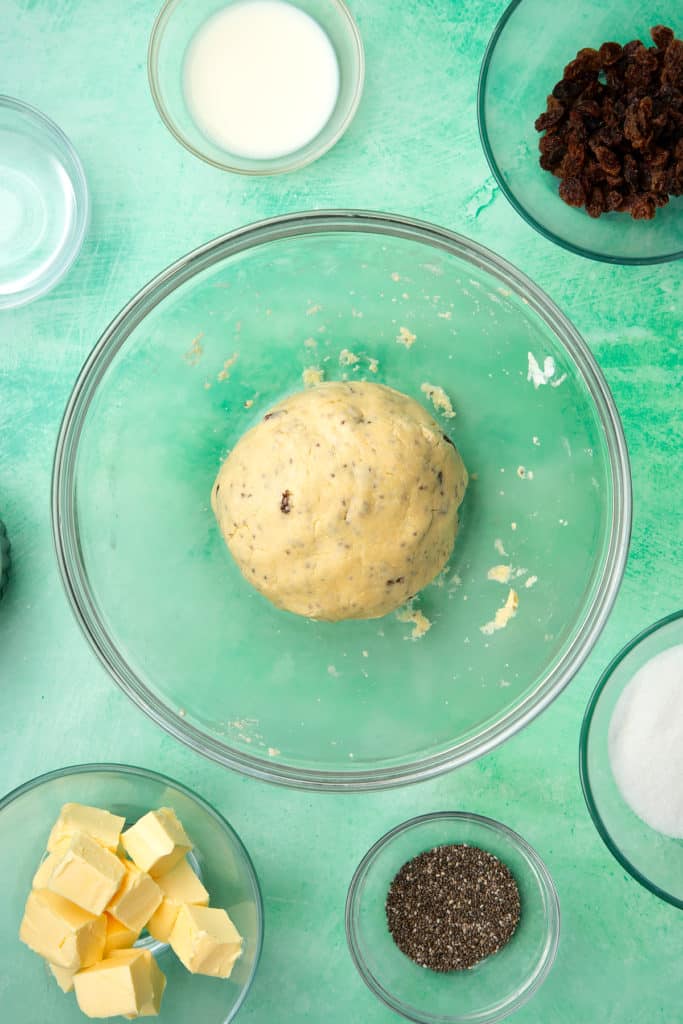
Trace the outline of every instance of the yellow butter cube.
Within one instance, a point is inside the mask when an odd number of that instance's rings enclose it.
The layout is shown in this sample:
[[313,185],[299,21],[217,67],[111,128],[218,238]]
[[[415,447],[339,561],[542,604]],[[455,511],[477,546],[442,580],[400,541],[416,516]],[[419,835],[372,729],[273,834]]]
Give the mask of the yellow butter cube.
[[89,966],[101,958],[104,948],[106,929],[104,916],[96,917],[55,893],[45,889],[32,891],[29,895],[20,929],[20,939],[33,950],[57,966],[74,970]]
[[[143,952],[150,957],[145,960],[149,973],[149,981],[150,991],[147,997],[143,1002],[137,1015],[131,1014],[124,1015],[131,1020],[136,1016],[156,1016],[159,1012],[163,995],[166,987],[166,977],[160,969],[154,956],[148,951]],[[114,953],[113,957],[121,956],[123,950],[118,953]]]
[[172,931],[180,908],[180,905],[164,897],[161,903],[149,920],[146,926],[149,933],[153,938],[160,942],[168,943]]
[[73,981],[76,971],[74,970],[60,967],[48,962],[47,965],[62,991],[67,993],[73,990]]
[[184,858],[170,870],[155,878],[165,897],[179,904],[184,903],[207,906],[209,902],[209,893],[186,858]]
[[95,915],[100,915],[118,890],[125,875],[125,867],[116,856],[85,833],[74,833],[66,851],[53,867],[46,887]]
[[162,901],[162,891],[151,877],[131,862],[124,862],[125,874],[121,886],[106,908],[109,914],[133,931],[140,932]]
[[180,908],[169,940],[171,947],[184,965],[190,972],[225,978],[231,974],[233,965],[242,952],[242,939],[226,911],[222,909],[187,905],[183,904]]
[[186,858],[182,859],[178,864],[169,871],[157,877],[156,881],[164,895],[162,902],[147,924],[148,931],[157,941],[168,942],[172,930],[180,908],[183,903],[205,906],[209,904],[209,894]]
[[128,927],[109,914],[105,912],[106,926],[106,935],[103,955],[103,959],[108,958],[112,952],[125,949],[132,947],[139,936],[140,932]]
[[126,819],[102,809],[76,803],[66,803],[62,808],[59,816],[49,836],[47,847],[49,852],[58,851],[62,842],[78,832],[85,833],[103,846],[115,852],[118,848],[121,832]]
[[103,1018],[120,1015],[132,1017],[157,1015],[165,985],[165,978],[149,950],[136,949],[115,951],[111,957],[75,975],[74,986],[79,1009],[87,1016],[93,1018]]
[[147,872],[155,878],[171,869],[192,849],[192,844],[173,810],[167,807],[148,812],[129,829],[122,834],[121,841],[126,852],[140,869]]
[[32,888],[37,889],[42,889],[47,888],[50,877],[55,866],[60,861],[60,855],[56,853],[49,853],[41,862],[33,878],[32,884]]

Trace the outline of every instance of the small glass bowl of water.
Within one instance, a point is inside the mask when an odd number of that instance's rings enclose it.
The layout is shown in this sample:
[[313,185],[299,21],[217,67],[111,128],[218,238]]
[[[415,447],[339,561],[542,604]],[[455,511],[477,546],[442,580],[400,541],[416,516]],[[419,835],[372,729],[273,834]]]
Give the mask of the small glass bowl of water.
[[36,109],[19,100],[0,95],[0,309],[23,305],[46,293],[57,284],[70,268],[79,253],[89,221],[89,202],[87,185],[81,161],[67,138],[56,124]]
[[252,175],[269,175],[297,170],[319,158],[338,141],[350,125],[361,99],[364,77],[364,51],[358,28],[342,0],[166,0],[153,27],[148,50],[148,75],[152,96],[161,118],[174,137],[194,155],[223,170]]

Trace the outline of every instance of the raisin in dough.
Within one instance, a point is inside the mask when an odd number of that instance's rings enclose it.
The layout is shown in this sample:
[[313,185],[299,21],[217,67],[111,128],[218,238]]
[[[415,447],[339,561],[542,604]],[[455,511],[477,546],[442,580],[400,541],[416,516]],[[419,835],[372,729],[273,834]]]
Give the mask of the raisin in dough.
[[451,552],[458,526],[458,511],[467,483],[467,472],[458,451],[429,413],[417,401],[380,384],[331,382],[294,394],[275,406],[260,423],[242,437],[223,463],[212,490],[212,506],[228,547],[246,579],[277,606],[303,616],[330,621],[379,617],[393,611],[440,573]]

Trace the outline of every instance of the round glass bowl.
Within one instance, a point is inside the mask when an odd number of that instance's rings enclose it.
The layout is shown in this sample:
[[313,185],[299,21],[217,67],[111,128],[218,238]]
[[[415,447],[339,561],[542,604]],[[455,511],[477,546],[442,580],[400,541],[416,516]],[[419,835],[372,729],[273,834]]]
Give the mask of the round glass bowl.
[[644,664],[666,649],[683,643],[683,610],[659,621],[641,633],[622,649],[605,670],[591,697],[583,721],[580,740],[580,773],[584,796],[593,821],[602,839],[612,854],[633,877],[655,895],[679,908],[683,908],[683,840],[671,838],[652,829],[631,810],[619,791],[611,770],[608,744],[610,723],[616,704],[625,688]]
[[11,564],[11,553],[10,544],[4,524],[0,520],[0,598],[2,597],[8,581]]
[[648,0],[627,0],[606,4],[600,0],[582,0],[562,5],[550,0],[512,0],[496,27],[484,56],[479,82],[478,101],[479,130],[486,157],[498,184],[518,213],[546,238],[581,256],[621,264],[645,264],[669,261],[683,256],[683,197],[672,198],[667,206],[657,210],[654,221],[634,221],[628,214],[610,213],[593,220],[584,210],[567,206],[558,195],[559,179],[540,167],[538,144],[541,134],[534,129],[534,121],[546,109],[546,97],[562,76],[564,67],[584,47],[598,47],[608,39],[624,43],[637,37],[650,46],[649,28],[659,23],[669,24],[680,33],[680,6],[672,0],[660,5]]
[[0,95],[0,310],[28,303],[52,289],[68,271],[79,253],[89,221],[89,202],[87,185],[81,161],[66,136],[50,119],[34,108],[16,99]]
[[[169,732],[209,758],[258,777],[313,789],[368,789],[420,780],[478,756],[517,731],[550,703],[572,677],[598,637],[621,580],[630,530],[630,481],[625,445],[613,400],[587,346],[550,299],[507,262],[465,239],[427,224],[376,214],[346,211],[287,216],[245,228],[203,246],[155,278],[119,315],[96,344],[75,385],[59,434],[53,477],[53,526],[60,569],[76,615],[93,647],[124,692]],[[473,477],[464,501],[461,528],[448,569],[416,602],[433,626],[420,640],[412,639],[413,626],[392,615],[376,621],[314,622],[276,609],[244,581],[225,546],[209,506],[211,487],[225,452],[283,396],[301,389],[305,368],[322,369],[327,379],[366,378],[385,383],[429,405],[422,385],[444,387],[458,415],[440,420],[459,447]],[[505,628],[488,634],[512,587],[518,592],[518,612]],[[510,564],[510,586],[488,579],[492,566]],[[410,348],[396,342],[403,329],[416,337]],[[344,348],[359,358],[347,367]]]
[[239,1010],[251,985],[259,961],[263,931],[263,915],[260,889],[251,861],[237,834],[211,806],[180,784],[151,771],[120,765],[81,765],[50,772],[23,785],[0,800],[0,868],[4,882],[0,899],[0,932],[5,963],[2,994],[3,1020],[26,1021],[29,998],[33,1019],[59,1024],[77,1024],[84,1020],[73,995],[61,992],[43,960],[19,941],[18,933],[32,878],[44,852],[48,834],[64,803],[75,802],[98,806],[126,817],[129,824],[151,809],[166,806],[173,808],[194,843],[193,858],[214,906],[225,908],[244,939],[243,952],[229,979],[222,981],[189,973],[168,946],[152,942],[144,933],[139,943],[150,945],[168,982],[158,1019],[161,1024],[184,1024],[195,1019],[205,1024],[228,1024]]
[[[447,812],[419,816],[398,826],[381,838],[364,857],[351,881],[346,904],[346,930],[350,953],[364,981],[381,1001],[410,1020],[426,1024],[491,1024],[508,1016],[529,1000],[547,977],[555,958],[560,936],[560,907],[553,880],[538,854],[519,835],[497,821],[474,814]],[[478,847],[496,856],[509,868],[519,887],[521,910],[519,925],[507,945],[469,970],[438,973],[417,965],[398,949],[389,933],[384,905],[392,880],[404,863],[436,846],[462,844]]]
[[197,32],[209,18],[236,0],[167,0],[157,18],[151,34],[148,52],[148,75],[153,98],[162,120],[177,140],[196,156],[223,170],[254,175],[268,175],[294,171],[318,159],[338,141],[351,123],[360,101],[364,79],[364,53],[361,38],[352,16],[342,0],[291,0],[294,5],[314,19],[326,33],[335,51],[339,69],[339,92],[332,114],[320,132],[300,149],[277,158],[267,159],[254,159],[227,152],[204,134],[195,122],[188,106],[184,91],[184,63],[188,47]]

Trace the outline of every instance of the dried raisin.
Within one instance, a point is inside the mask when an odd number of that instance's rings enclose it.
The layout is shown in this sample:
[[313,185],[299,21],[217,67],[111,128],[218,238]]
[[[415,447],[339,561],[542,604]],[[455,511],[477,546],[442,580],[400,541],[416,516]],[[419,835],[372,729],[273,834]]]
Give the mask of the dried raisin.
[[607,211],[629,212],[634,219],[653,219],[657,208],[666,205],[670,196],[683,195],[683,40],[675,38],[672,28],[657,24],[649,31],[655,46],[648,47],[636,39],[623,45],[609,40],[596,49],[586,46],[565,66],[563,78],[556,83],[547,99],[546,110],[535,121],[536,130],[545,133],[539,141],[541,167],[560,178],[559,195],[570,206],[584,206],[589,216],[596,217]]

